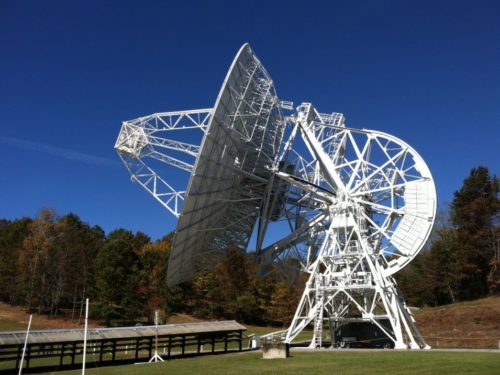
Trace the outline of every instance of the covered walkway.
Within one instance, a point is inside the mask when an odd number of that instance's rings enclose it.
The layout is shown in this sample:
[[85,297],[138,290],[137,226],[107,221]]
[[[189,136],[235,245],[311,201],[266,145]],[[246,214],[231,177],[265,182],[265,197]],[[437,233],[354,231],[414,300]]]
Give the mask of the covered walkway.
[[[181,357],[205,354],[225,353],[231,351],[241,351],[243,334],[246,328],[235,321],[221,321],[196,323],[163,325],[158,326],[158,354],[165,360],[176,357]],[[156,326],[136,326],[130,327],[89,329],[87,337],[87,354],[86,367],[92,367],[139,362],[146,362],[154,355]],[[28,338],[28,343],[24,361],[24,373],[63,370],[71,368],[81,367],[83,350],[84,330],[80,329],[63,330],[47,330],[31,331]],[[21,360],[26,333],[22,331],[0,333],[0,374],[17,373]]]

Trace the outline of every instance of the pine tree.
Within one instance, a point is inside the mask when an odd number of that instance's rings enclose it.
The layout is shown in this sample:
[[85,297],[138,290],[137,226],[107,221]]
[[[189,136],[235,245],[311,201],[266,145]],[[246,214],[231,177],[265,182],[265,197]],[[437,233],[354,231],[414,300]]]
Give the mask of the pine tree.
[[462,188],[455,193],[451,208],[451,218],[457,234],[455,274],[456,278],[456,295],[462,300],[481,298],[488,294],[488,276],[490,272],[490,264],[495,255],[494,238],[494,219],[500,213],[499,186],[499,179],[495,176],[491,177],[487,168],[481,166],[471,170],[470,174],[464,181]]
[[139,288],[139,269],[140,265],[139,256],[142,247],[149,242],[149,238],[143,234],[133,235],[130,231],[119,229],[110,233],[105,243],[98,253],[96,260],[96,293],[97,303],[94,309],[95,315],[104,320],[107,325],[111,324],[112,320],[119,319],[126,323],[132,323],[142,312],[144,302],[140,297]]
[[23,303],[22,296],[22,290],[17,283],[18,267],[18,260],[21,246],[29,231],[30,224],[32,223],[32,219],[28,218],[11,221],[5,220],[0,220],[0,300],[13,304]]

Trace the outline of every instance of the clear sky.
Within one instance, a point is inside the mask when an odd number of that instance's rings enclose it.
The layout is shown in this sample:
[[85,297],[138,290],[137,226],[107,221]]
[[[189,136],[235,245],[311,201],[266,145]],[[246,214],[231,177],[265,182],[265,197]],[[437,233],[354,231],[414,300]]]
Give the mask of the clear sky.
[[155,239],[175,229],[175,219],[138,185],[131,182],[128,173],[112,149],[122,121],[156,112],[210,107],[214,103],[227,69],[238,48],[248,41],[275,81],[279,97],[285,100],[313,102],[320,112],[343,112],[350,127],[370,128],[390,133],[411,144],[426,160],[435,178],[440,203],[449,202],[473,166],[484,165],[500,176],[500,1],[473,0],[467,1],[255,1],[38,1],[0,0],[0,218],[35,216],[41,207],[51,207],[61,214],[75,212],[86,222],[102,226],[107,232],[118,227],[142,231]]

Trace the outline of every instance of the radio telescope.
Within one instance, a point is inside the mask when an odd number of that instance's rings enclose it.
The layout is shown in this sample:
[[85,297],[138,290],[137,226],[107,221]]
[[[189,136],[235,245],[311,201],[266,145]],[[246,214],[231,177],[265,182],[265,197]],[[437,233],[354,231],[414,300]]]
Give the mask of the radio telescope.
[[350,322],[372,322],[392,340],[395,348],[428,348],[392,276],[416,256],[426,242],[433,225],[436,207],[436,195],[433,179],[427,165],[414,149],[398,138],[378,131],[350,128],[341,113],[319,113],[311,103],[303,103],[294,108],[293,104],[278,98],[271,78],[248,44],[244,44],[233,61],[213,108],[159,113],[123,122],[115,148],[133,178],[178,219],[168,270],[168,285],[175,285],[210,269],[231,246],[242,251],[254,250],[261,275],[277,268],[298,268],[310,275],[292,322],[283,339],[290,344],[305,327],[313,327],[310,348],[321,348],[329,329],[332,340],[337,327]]

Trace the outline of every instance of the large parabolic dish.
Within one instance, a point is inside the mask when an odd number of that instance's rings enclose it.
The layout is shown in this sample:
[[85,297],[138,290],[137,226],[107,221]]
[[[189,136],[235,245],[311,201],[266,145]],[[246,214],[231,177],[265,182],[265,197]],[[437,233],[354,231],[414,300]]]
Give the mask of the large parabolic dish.
[[201,271],[209,269],[231,245],[242,250],[246,249],[258,216],[267,183],[280,146],[283,133],[284,124],[272,80],[260,62],[253,53],[249,45],[245,44],[238,53],[231,66],[223,84],[214,107],[212,116],[201,145],[201,149],[188,187],[182,212],[177,225],[168,272],[168,284],[173,285],[190,278]]
[[[397,137],[377,131],[347,127],[341,113],[319,113],[311,103],[303,103],[294,109],[292,103],[278,100],[272,80],[249,46],[244,44],[232,63],[213,108],[155,114],[124,122],[115,146],[132,177],[166,208],[178,218],[169,263],[167,281],[172,286],[211,269],[230,248],[247,251],[252,239],[260,274],[293,268],[309,273],[309,280],[294,318],[283,339],[289,343],[309,324],[313,325],[312,347],[322,347],[323,326],[337,327],[350,321],[370,321],[393,340],[395,347],[423,348],[427,346],[402,298],[392,275],[410,262],[424,246],[432,229],[436,208],[436,194],[433,179],[425,162],[415,150]],[[187,176],[184,184],[179,174],[163,169],[182,170]]]
[[[265,190],[281,144],[285,124],[272,80],[249,46],[244,44],[233,61],[225,79],[213,109],[172,113],[162,113],[124,122],[115,147],[135,180],[139,182],[168,209],[179,217],[168,267],[168,285],[175,285],[211,268],[230,246],[245,252],[258,216]],[[192,172],[186,191],[178,192],[142,160],[148,157],[159,159],[167,164]],[[160,132],[178,133],[190,127],[198,128],[204,132],[200,145],[177,141],[173,145],[169,135],[169,148],[154,135]],[[183,152],[189,147],[196,159],[191,164],[176,156],[172,156],[172,151]],[[151,152],[151,147],[161,147],[161,152],[169,151],[169,155],[158,156],[158,151]],[[187,121],[187,125],[180,124]]]

